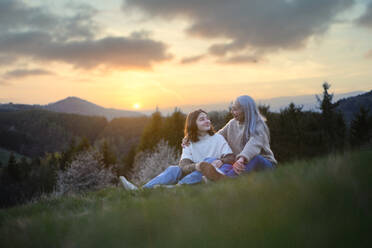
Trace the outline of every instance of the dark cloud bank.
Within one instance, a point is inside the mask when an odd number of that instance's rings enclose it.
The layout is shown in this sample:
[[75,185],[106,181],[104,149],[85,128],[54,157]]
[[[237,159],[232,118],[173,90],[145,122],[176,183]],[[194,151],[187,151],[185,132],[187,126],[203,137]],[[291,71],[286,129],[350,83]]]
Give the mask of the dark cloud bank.
[[[219,57],[218,61],[224,63],[258,63],[263,55],[280,50],[291,50],[304,47],[309,38],[324,34],[334,21],[334,17],[341,12],[346,10],[354,4],[355,0],[231,0],[227,1],[221,0],[124,0],[122,10],[137,9],[142,11],[150,17],[171,18],[185,18],[190,21],[190,25],[186,31],[189,35],[205,38],[226,38],[230,42],[212,44],[209,49],[208,54]],[[198,57],[193,61],[198,61]]]
[[[61,62],[73,65],[76,68],[90,69],[100,66],[111,69],[150,69],[153,64],[167,60],[172,57],[167,52],[167,47],[165,43],[151,39],[142,32],[137,32],[132,35],[116,37],[111,36],[101,37],[101,27],[93,20],[98,11],[88,5],[69,5],[73,14],[61,16],[54,14],[42,7],[32,7],[20,0],[0,0],[0,66],[10,65],[19,59],[27,58],[34,61],[51,62]],[[32,74],[37,75],[36,71],[27,74],[25,69],[19,69],[19,73],[23,70],[24,74],[20,73],[18,77]],[[17,74],[10,73],[2,76],[15,78]]]

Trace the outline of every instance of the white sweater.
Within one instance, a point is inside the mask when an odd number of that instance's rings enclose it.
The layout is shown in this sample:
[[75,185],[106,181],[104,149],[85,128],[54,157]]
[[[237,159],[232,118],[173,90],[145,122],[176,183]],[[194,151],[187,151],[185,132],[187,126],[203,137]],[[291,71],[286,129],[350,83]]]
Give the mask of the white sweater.
[[233,153],[230,147],[222,135],[216,133],[211,136],[207,134],[203,137],[199,137],[199,142],[190,142],[190,145],[183,148],[181,158],[181,160],[185,159],[189,159],[195,163],[202,162],[205,158],[210,157],[219,159],[223,157],[228,154],[232,154]]

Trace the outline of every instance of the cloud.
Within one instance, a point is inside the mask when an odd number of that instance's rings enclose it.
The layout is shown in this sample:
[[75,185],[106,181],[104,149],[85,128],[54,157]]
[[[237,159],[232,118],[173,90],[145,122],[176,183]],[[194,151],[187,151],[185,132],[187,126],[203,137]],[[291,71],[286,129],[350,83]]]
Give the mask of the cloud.
[[8,34],[0,37],[0,54],[6,54],[12,56],[28,57],[34,60],[41,61],[53,61],[62,62],[74,65],[77,68],[90,69],[101,65],[109,68],[130,69],[128,68],[149,69],[153,63],[168,60],[172,56],[166,53],[167,46],[163,43],[147,39],[143,39],[128,37],[107,37],[102,39],[64,42],[55,41],[50,35],[42,32],[23,32],[25,33]]
[[[291,1],[285,0],[232,0],[228,1],[222,0],[148,0],[124,0],[122,10],[140,10],[150,17],[171,18],[183,18],[188,20],[190,24],[185,33],[190,35],[206,39],[225,38],[226,42],[212,44],[209,49],[209,53],[221,57],[231,54],[248,57],[262,56],[266,54],[280,50],[291,50],[305,47],[307,42],[311,37],[323,35],[334,21],[336,15],[354,5],[354,0],[295,0]],[[237,57],[233,61],[245,59]]]
[[6,56],[2,55],[1,57],[0,55],[0,66],[5,66],[13,64],[16,60],[16,58],[11,56]]
[[181,59],[180,63],[183,64],[188,64],[195,63],[201,60],[206,56],[204,55],[199,55],[197,56],[185,57]]
[[46,70],[40,69],[18,69],[14,70],[6,72],[3,76],[5,79],[22,78],[30,76],[50,75],[52,75],[55,73]]
[[218,60],[219,63],[230,64],[245,64],[247,63],[252,64],[260,62],[261,58],[260,57],[245,55],[237,55],[239,56],[234,56],[226,58],[225,58]]
[[22,28],[50,28],[56,25],[58,22],[57,18],[52,15],[45,13],[42,8],[38,7],[30,7],[25,4],[21,1],[15,0],[0,0],[0,31],[7,31]]
[[150,33],[145,31],[135,32],[128,36],[121,36],[117,37],[109,36],[103,36],[101,33],[101,28],[94,20],[97,10],[88,5],[77,4],[68,4],[66,7],[70,9],[62,17],[54,14],[44,7],[32,7],[21,1],[17,0],[0,0],[0,63],[2,63],[1,57],[6,62],[6,58],[15,60],[20,58],[44,62],[60,62],[72,65],[76,68],[91,69],[99,66],[112,69],[151,69],[153,64],[168,60],[172,57],[167,51],[167,44],[150,39]]
[[370,50],[366,53],[365,58],[370,59],[372,59],[372,49]]
[[367,6],[365,11],[360,17],[355,20],[356,24],[360,26],[372,29],[372,2],[370,2]]

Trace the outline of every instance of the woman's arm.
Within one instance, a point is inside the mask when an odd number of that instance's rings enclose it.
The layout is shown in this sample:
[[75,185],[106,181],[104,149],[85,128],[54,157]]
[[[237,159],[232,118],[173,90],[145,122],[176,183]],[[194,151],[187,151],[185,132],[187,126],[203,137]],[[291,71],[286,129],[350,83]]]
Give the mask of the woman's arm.
[[264,128],[260,128],[257,134],[253,135],[248,141],[244,147],[241,153],[237,155],[237,159],[241,158],[242,157],[245,161],[243,162],[247,163],[255,156],[260,154],[263,148],[269,141],[268,135]]
[[222,135],[225,139],[226,141],[227,139],[227,133],[228,127],[231,121],[231,119],[226,125],[219,130],[218,129],[217,133]]

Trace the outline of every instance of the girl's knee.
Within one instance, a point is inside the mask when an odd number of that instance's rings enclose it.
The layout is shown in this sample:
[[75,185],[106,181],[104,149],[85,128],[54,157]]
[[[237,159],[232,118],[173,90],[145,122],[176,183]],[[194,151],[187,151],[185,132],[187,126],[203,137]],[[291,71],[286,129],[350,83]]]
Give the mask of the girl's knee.
[[169,166],[166,170],[171,173],[177,174],[177,175],[182,173],[182,171],[180,167],[178,166]]

